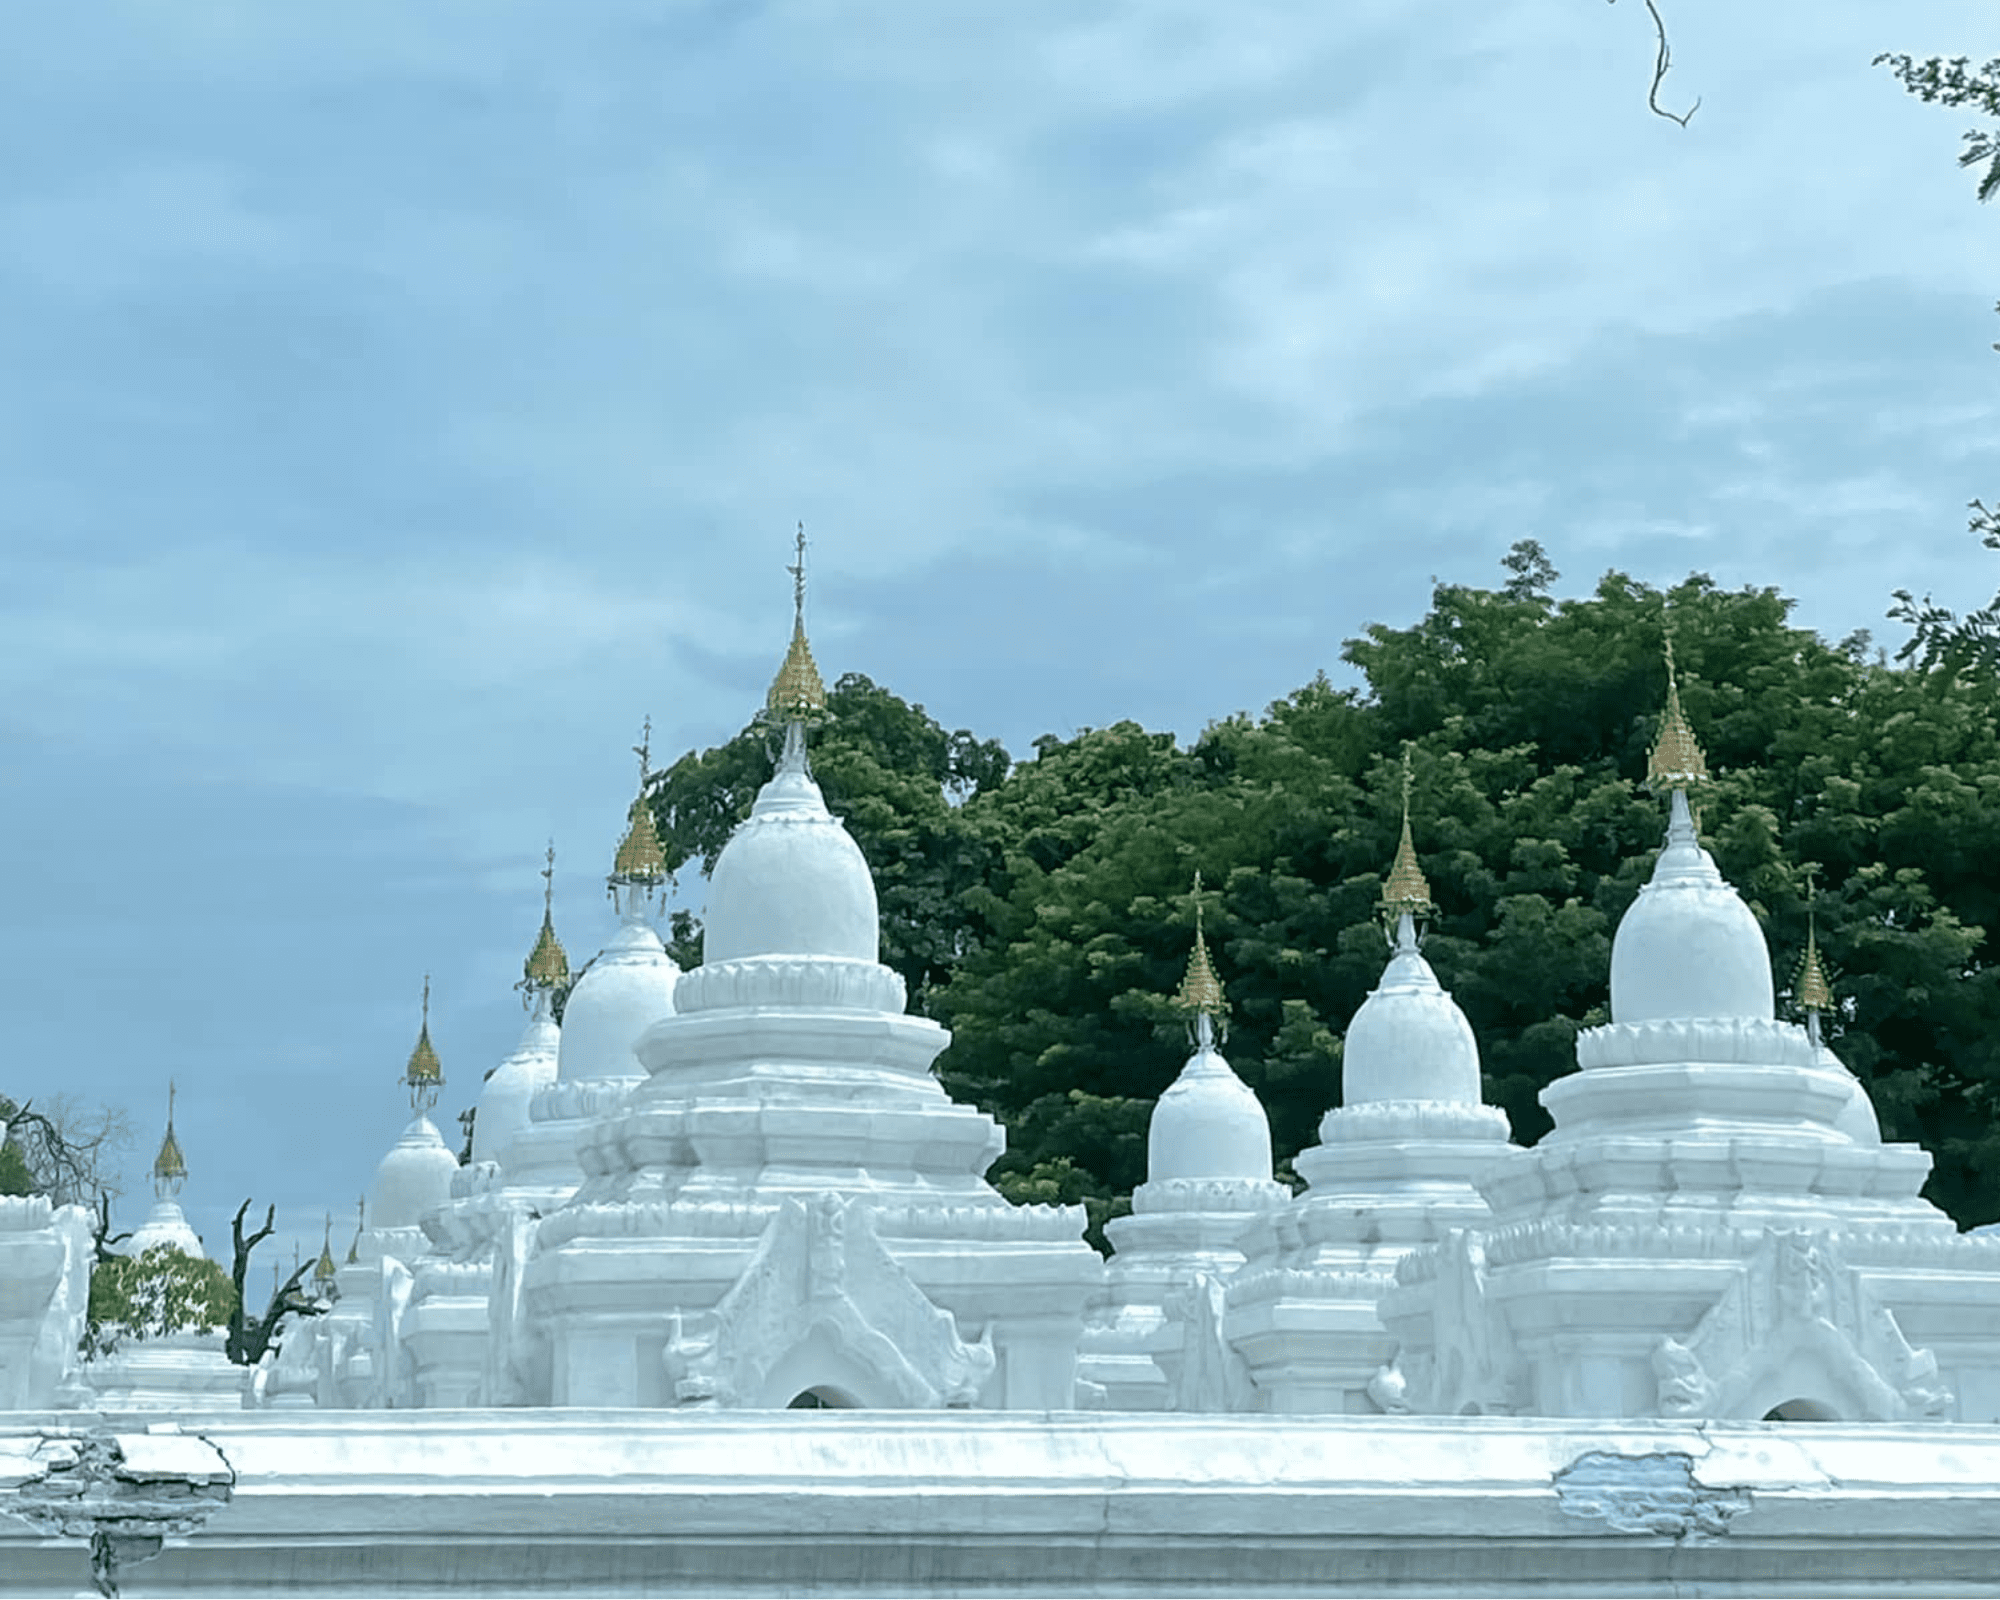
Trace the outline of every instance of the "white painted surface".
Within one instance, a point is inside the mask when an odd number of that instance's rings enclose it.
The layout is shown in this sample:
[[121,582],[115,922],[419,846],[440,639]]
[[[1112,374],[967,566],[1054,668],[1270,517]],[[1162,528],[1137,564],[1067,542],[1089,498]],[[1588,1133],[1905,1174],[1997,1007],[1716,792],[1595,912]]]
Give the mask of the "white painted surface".
[[879,953],[879,917],[875,887],[861,850],[827,809],[819,789],[803,766],[801,741],[799,762],[786,762],[760,792],[750,818],[735,831],[721,853],[709,883],[704,931],[704,965],[772,954],[836,956],[874,963]]
[[1482,1096],[1480,1057],[1470,1024],[1419,951],[1410,915],[1400,917],[1396,943],[1382,980],[1353,1016],[1345,1037],[1342,1060],[1342,1104],[1352,1106],[1373,1101],[1416,1101],[1479,1104]]
[[[235,1476],[226,1500],[156,1559],[123,1572],[125,1594],[913,1594],[1823,1594],[2000,1592],[1990,1553],[2000,1536],[2000,1429],[1574,1422],[1499,1419],[1155,1417],[1054,1414],[788,1412],[679,1415],[548,1411],[522,1414],[222,1414],[181,1419],[182,1435],[213,1448]],[[69,1592],[88,1583],[82,1540],[51,1540],[0,1516],[0,1593]],[[48,1474],[47,1424],[90,1434],[95,1417],[0,1417],[0,1506]],[[212,1478],[216,1457],[184,1448],[189,1475]]]
[[537,995],[537,1011],[530,1018],[517,1047],[494,1069],[482,1088],[473,1125],[472,1161],[499,1161],[529,1120],[529,1106],[536,1093],[556,1080],[560,1030],[546,1012],[546,995]]
[[452,1179],[458,1168],[457,1158],[445,1145],[437,1127],[424,1115],[418,1114],[380,1162],[370,1191],[369,1222],[376,1229],[414,1228],[424,1215],[449,1199]]
[[1610,984],[1613,1021],[1634,1024],[1654,1019],[1771,1018],[1775,1010],[1768,948],[1757,919],[1719,872],[1711,856],[1698,841],[1685,793],[1673,790],[1668,836],[1649,880],[1621,920],[1613,945]]

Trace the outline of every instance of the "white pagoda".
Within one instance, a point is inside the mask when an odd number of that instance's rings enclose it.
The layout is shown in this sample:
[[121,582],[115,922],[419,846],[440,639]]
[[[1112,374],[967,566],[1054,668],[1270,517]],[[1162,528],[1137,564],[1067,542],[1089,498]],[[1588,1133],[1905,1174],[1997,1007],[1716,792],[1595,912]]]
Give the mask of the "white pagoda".
[[541,1221],[521,1281],[521,1312],[536,1350],[547,1348],[549,1404],[624,1407],[1070,1407],[1083,1304],[1102,1274],[1079,1208],[1013,1207],[980,1176],[1005,1146],[992,1118],[949,1100],[931,1071],[949,1036],[935,1022],[906,1014],[903,981],[880,961],[877,894],[861,851],[827,807],[806,763],[806,725],[825,711],[825,692],[804,632],[802,534],[793,637],[764,712],[783,739],[777,770],[721,853],[710,880],[703,964],[679,979],[673,1011],[636,1044],[647,1080],[600,1111],[580,1146],[587,1179],[570,1202]]
[[1160,1096],[1149,1124],[1147,1181],[1132,1192],[1132,1214],[1110,1220],[1104,1229],[1115,1250],[1085,1330],[1079,1374],[1081,1404],[1115,1410],[1228,1409],[1230,1398],[1247,1399],[1247,1376],[1220,1343],[1220,1286],[1243,1265],[1238,1239],[1255,1216],[1288,1203],[1291,1192],[1274,1180],[1268,1117],[1261,1104],[1217,1049],[1227,1003],[1205,942],[1197,874],[1195,940],[1175,1002],[1188,1018],[1193,1052],[1177,1079]]
[[[1918,1194],[1931,1164],[1921,1147],[1883,1143],[1859,1085],[1806,1028],[1776,1020],[1770,959],[1760,925],[1700,844],[1688,792],[1708,779],[1705,758],[1683,714],[1669,650],[1667,706],[1648,770],[1671,806],[1665,848],[1614,937],[1610,1023],[1578,1035],[1578,1071],[1541,1092],[1556,1126],[1534,1149],[1509,1153],[1479,1182],[1494,1217],[1404,1261],[1382,1315],[1401,1343],[1411,1399],[1428,1412],[1505,1411],[1554,1417],[2000,1421],[2000,1239],[1967,1236]],[[1827,1003],[1822,973],[1801,997],[1815,1011]]]
[[1342,1062],[1342,1103],[1322,1117],[1319,1143],[1299,1153],[1295,1165],[1308,1191],[1258,1220],[1241,1243],[1248,1260],[1228,1288],[1225,1336],[1256,1384],[1253,1408],[1278,1412],[1374,1412],[1408,1410],[1403,1378],[1393,1365],[1396,1342],[1376,1311],[1402,1257],[1456,1229],[1484,1224],[1489,1212],[1473,1183],[1509,1148],[1505,1113],[1483,1103],[1480,1057],[1470,1024],[1420,952],[1417,928],[1435,910],[1412,840],[1409,811],[1410,772],[1405,754],[1401,836],[1380,904],[1392,950],[1383,978],[1348,1024]]

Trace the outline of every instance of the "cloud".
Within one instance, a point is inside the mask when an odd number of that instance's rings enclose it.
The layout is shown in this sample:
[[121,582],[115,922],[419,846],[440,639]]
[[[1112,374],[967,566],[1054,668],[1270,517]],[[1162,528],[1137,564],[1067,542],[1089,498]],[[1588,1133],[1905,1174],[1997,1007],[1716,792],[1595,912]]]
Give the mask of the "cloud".
[[[1951,160],[1958,129],[1868,70],[1881,19],[1817,7],[1676,8],[1671,104],[1705,98],[1686,131],[1644,112],[1652,43],[1642,8],[1531,0],[1453,14],[1389,4],[908,4],[361,3],[332,14],[229,0],[24,17],[0,71],[0,280],[0,473],[0,684],[26,781],[8,791],[57,865],[0,918],[12,971],[55,956],[42,1011],[67,1025],[100,1009],[106,972],[226,1118],[204,1137],[255,1193],[345,1201],[401,1121],[387,1082],[408,1047],[413,973],[439,971],[440,1024],[475,1075],[512,1041],[511,982],[549,833],[567,862],[558,908],[581,951],[603,932],[595,879],[625,809],[638,718],[652,712],[660,755],[727,737],[757,703],[789,622],[783,565],[796,519],[813,535],[811,623],[827,671],[857,670],[1021,751],[1036,734],[1131,717],[1184,732],[1303,683],[1369,621],[1414,622],[1433,580],[1485,582],[1514,538],[1540,538],[1577,591],[1609,564],[1664,583],[1702,562],[1724,583],[1778,583],[1829,633],[1875,623],[1893,586],[1977,604],[1994,582],[1959,508],[1994,483],[1990,226]],[[152,1105],[160,1053],[113,1027],[85,1048],[107,1092]],[[294,1097],[328,1113],[310,1171],[285,1165],[257,1121]],[[1964,49],[1980,12],[1940,3],[1896,23]],[[133,888],[132,860],[184,862],[159,900]]]

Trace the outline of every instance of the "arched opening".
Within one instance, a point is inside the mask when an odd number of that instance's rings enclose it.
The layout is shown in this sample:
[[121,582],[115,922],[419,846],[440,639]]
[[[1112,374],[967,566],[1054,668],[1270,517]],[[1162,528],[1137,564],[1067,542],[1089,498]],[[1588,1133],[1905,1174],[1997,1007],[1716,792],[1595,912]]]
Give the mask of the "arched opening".
[[1462,1417],[1472,1417],[1484,1415],[1482,1408],[1478,1402],[1467,1402],[1457,1414]]
[[1796,1398],[1782,1403],[1765,1413],[1761,1420],[1769,1422],[1829,1422],[1842,1420],[1832,1407],[1821,1402],[1802,1398]]
[[859,1405],[857,1400],[833,1385],[818,1385],[799,1392],[787,1404],[786,1409],[856,1409]]

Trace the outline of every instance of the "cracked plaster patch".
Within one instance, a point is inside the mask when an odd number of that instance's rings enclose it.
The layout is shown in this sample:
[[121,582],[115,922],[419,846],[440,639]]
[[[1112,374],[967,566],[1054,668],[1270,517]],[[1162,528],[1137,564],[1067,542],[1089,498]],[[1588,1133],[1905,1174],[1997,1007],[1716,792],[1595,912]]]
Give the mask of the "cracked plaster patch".
[[93,1578],[101,1595],[116,1596],[120,1569],[158,1554],[167,1538],[192,1534],[231,1497],[235,1475],[223,1453],[206,1439],[167,1425],[142,1432],[50,1430],[34,1441],[0,1493],[0,1510],[20,1519],[44,1535],[88,1542]]
[[1630,1456],[1588,1451],[1554,1476],[1559,1507],[1566,1515],[1602,1521],[1607,1532],[1647,1534],[1672,1539],[1711,1537],[1726,1534],[1731,1519],[1752,1509],[1749,1493],[1741,1488],[1716,1488],[1695,1482],[1693,1456],[1675,1452]]

